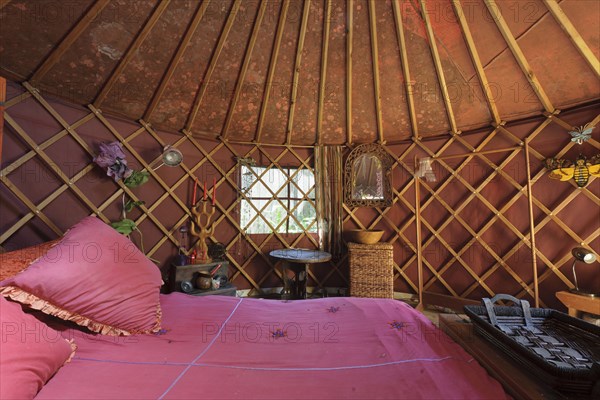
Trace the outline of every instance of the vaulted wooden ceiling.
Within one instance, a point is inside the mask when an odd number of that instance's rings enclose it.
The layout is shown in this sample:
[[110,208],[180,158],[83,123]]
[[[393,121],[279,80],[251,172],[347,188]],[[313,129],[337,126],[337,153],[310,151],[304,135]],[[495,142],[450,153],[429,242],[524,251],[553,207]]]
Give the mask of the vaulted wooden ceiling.
[[299,145],[386,142],[458,133],[596,101],[600,98],[600,1],[592,0],[151,0],[0,0],[0,74],[14,81],[27,81],[42,91],[82,105],[92,104],[104,112],[150,123],[156,128],[233,141]]

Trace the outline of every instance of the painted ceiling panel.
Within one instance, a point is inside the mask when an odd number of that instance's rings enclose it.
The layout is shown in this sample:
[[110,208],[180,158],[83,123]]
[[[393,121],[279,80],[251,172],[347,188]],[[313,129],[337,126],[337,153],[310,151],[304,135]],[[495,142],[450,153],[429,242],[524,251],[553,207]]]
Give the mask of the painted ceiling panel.
[[381,109],[383,124],[384,139],[391,141],[400,140],[404,134],[410,130],[410,123],[400,56],[400,49],[398,43],[393,10],[391,1],[377,2],[377,39],[379,46],[379,69],[381,84]]
[[[574,104],[588,98],[600,97],[600,82],[570,40],[564,35],[562,30],[553,18],[548,15],[537,24],[535,28],[523,35],[519,41],[523,50],[528,56],[528,60],[553,104],[563,104],[565,98],[571,98]],[[545,43],[541,47],[540,43]],[[572,78],[577,75],[577,79]]]
[[171,1],[167,8],[146,39],[135,54],[109,93],[104,103],[99,105],[99,108],[128,115],[137,120],[143,116],[149,102],[153,96],[155,88],[159,85],[162,74],[168,66],[183,33],[189,21],[197,3],[191,0],[187,1]]
[[430,14],[430,20],[437,42],[448,90],[448,93],[457,124],[464,129],[480,127],[484,121],[493,121],[485,99],[480,80],[477,76],[476,71],[461,29],[453,12],[451,0],[443,1],[441,0],[433,4],[428,3],[427,9]]
[[[161,128],[175,127],[179,130],[184,128],[187,121],[188,114],[180,110],[190,110],[193,106],[195,97],[209,64],[216,47],[220,33],[228,12],[228,8],[223,8],[219,2],[209,2],[203,10],[201,3],[196,3],[193,19],[198,17],[199,21],[187,44],[182,41],[179,45],[185,47],[179,61],[175,66],[172,78],[165,83],[165,89],[159,98],[155,109],[150,114],[148,109],[145,117],[152,123]],[[190,23],[186,28],[186,33],[193,28]],[[171,60],[172,64],[176,60]]]
[[215,58],[215,68],[210,79],[205,75],[206,92],[199,107],[199,114],[193,126],[191,131],[210,132],[220,132],[227,114],[231,97],[236,85],[238,73],[241,67],[246,47],[258,8],[258,4],[254,2],[242,2],[233,22],[233,26],[223,44],[223,49],[218,59]]
[[[0,3],[0,74],[15,81],[27,81],[40,90],[86,107],[91,103],[105,112],[137,120],[141,118],[168,132],[180,132],[186,128],[194,135],[233,141],[299,145],[406,141],[415,136],[429,137],[447,135],[453,128],[462,131],[491,126],[494,122],[493,105],[498,109],[498,120],[509,122],[542,113],[549,109],[564,109],[600,100],[600,74],[596,68],[600,54],[600,2],[593,0],[343,0],[141,0],[134,2],[123,0],[5,0]],[[413,122],[405,83],[409,81],[415,114]],[[481,83],[488,79],[492,106],[488,103]],[[469,33],[463,31],[456,15],[461,8]],[[480,80],[472,51],[479,57],[483,76]],[[448,99],[439,84],[445,79]],[[407,62],[410,76],[405,74],[402,62]],[[502,17],[493,19],[490,10]],[[405,47],[399,42],[404,34]]]
[[250,141],[255,138],[263,96],[274,42],[281,11],[281,1],[267,3],[264,17],[257,33],[256,43],[253,50],[240,94],[239,100],[235,105],[233,112],[231,128],[223,134],[234,140]]
[[600,36],[598,32],[600,13],[600,2],[596,0],[563,0],[559,5],[567,17],[575,27],[596,58],[600,58]]
[[284,21],[282,37],[278,50],[276,59],[272,60],[270,65],[273,69],[273,77],[271,82],[267,81],[268,99],[265,109],[260,111],[264,117],[261,125],[259,120],[258,132],[259,142],[274,143],[286,143],[287,124],[290,106],[297,47],[299,36],[299,30],[303,11],[302,2],[289,1],[286,15]]
[[364,0],[358,0],[354,2],[354,16],[353,20],[354,32],[354,40],[352,44],[352,69],[353,73],[352,82],[352,113],[351,117],[352,125],[352,142],[374,142],[377,138],[377,127],[374,84],[373,75],[372,54],[369,21],[368,1]]
[[320,139],[322,143],[337,144],[343,144],[347,140],[346,87],[346,21],[347,17],[346,12],[346,4],[344,0],[332,0],[331,4],[329,41],[329,45],[327,61],[327,67],[324,86],[323,118]]
[[432,136],[442,132],[447,133],[450,129],[448,118],[441,91],[427,36],[425,24],[418,5],[405,4],[403,8],[404,29],[406,33],[407,49],[413,93],[419,136]]
[[36,1],[20,2],[6,6],[0,10],[0,57],[3,73],[9,77],[26,80],[35,69],[61,40],[69,30],[80,18],[92,4],[93,0],[73,2],[58,2],[54,0],[42,0]]
[[[317,122],[317,114],[318,108],[321,54],[322,49],[323,19],[324,8],[320,7],[315,7],[311,5],[308,16],[306,33],[299,70],[297,87],[298,91],[295,106],[292,131],[290,135],[290,142],[294,144],[311,145],[316,142]],[[318,1],[314,3],[318,6]]]
[[84,103],[92,103],[103,84],[107,80],[117,64],[127,50],[130,44],[152,10],[153,2],[131,2],[127,0],[110,1],[107,5],[63,55],[60,63],[55,64],[48,72],[39,86],[43,89],[57,88],[78,99],[82,99]]

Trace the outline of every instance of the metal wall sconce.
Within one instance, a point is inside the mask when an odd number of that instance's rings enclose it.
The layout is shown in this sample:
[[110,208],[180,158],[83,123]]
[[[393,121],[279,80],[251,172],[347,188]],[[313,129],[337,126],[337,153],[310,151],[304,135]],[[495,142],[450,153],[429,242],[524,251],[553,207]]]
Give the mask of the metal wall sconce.
[[152,170],[156,170],[164,165],[171,167],[175,167],[181,164],[183,160],[183,155],[181,151],[170,145],[164,147],[162,155],[162,163]]

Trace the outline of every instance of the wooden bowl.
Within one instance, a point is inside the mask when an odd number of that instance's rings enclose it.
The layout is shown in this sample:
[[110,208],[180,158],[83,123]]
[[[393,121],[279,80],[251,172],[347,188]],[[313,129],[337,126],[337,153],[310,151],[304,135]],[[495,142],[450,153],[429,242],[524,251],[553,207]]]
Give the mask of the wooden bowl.
[[346,230],[347,241],[351,242],[363,244],[373,244],[378,243],[383,235],[384,231],[382,230],[372,230],[356,229]]

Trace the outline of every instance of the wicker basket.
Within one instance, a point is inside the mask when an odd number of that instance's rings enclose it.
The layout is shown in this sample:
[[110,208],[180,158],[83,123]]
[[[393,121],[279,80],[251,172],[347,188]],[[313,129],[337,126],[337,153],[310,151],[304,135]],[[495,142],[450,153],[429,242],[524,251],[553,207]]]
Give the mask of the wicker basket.
[[[464,310],[474,323],[475,331],[514,360],[526,371],[545,384],[578,399],[600,398],[600,328],[594,325],[551,309],[529,308],[529,303],[500,293],[490,300],[484,298],[484,306],[468,305]],[[499,299],[512,301],[522,307],[495,306],[494,304]]]
[[393,248],[392,244],[386,243],[368,244],[348,243],[350,271],[350,295],[356,297],[385,298],[393,298]]

